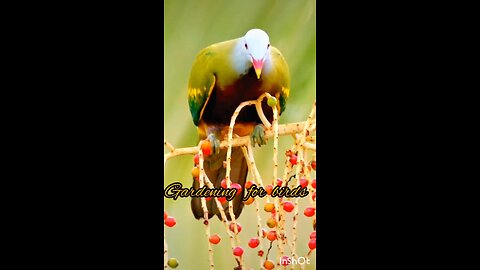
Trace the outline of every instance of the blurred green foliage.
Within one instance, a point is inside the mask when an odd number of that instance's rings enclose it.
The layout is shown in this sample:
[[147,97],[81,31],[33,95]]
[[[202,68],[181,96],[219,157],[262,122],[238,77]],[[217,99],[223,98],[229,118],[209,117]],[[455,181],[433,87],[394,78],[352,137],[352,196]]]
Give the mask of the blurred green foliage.
[[[165,138],[176,147],[189,147],[198,144],[198,136],[189,111],[187,100],[187,85],[191,66],[197,53],[203,48],[211,44],[243,36],[251,28],[261,28],[269,34],[271,43],[281,51],[289,65],[291,76],[291,90],[286,109],[280,119],[280,123],[300,122],[306,120],[315,99],[316,79],[315,75],[316,53],[316,5],[314,0],[236,0],[232,1],[218,0],[165,0],[164,5],[164,88]],[[168,213],[176,218],[178,224],[172,228],[166,228],[169,255],[178,259],[180,264],[177,269],[208,269],[208,252],[203,222],[194,219],[190,209],[190,199],[180,199],[176,201],[165,199],[165,206]],[[241,243],[245,250],[244,257],[246,264],[254,269],[259,269],[258,250],[247,247],[248,240],[256,235],[256,218],[255,209],[252,205],[245,208],[239,220],[243,227]],[[180,156],[167,161],[165,171],[164,186],[177,181],[188,187],[192,185],[191,170],[193,164],[192,156]],[[228,238],[222,223],[215,217],[210,221],[212,234],[217,233],[223,238],[220,244],[213,247],[216,269],[232,269],[235,265]],[[309,200],[300,198],[301,216],[298,225],[299,238],[297,242],[297,254],[304,257],[308,251],[307,243],[312,230],[311,219],[305,218],[302,213]],[[255,158],[264,182],[272,180],[272,149],[273,141],[269,141],[267,145],[260,148],[255,148]],[[293,145],[293,139],[286,135],[279,140],[279,163],[284,164],[284,151]],[[279,176],[283,175],[283,166],[279,166]],[[314,270],[315,262],[305,268]],[[266,215],[262,213],[262,222],[266,221]],[[291,227],[291,223],[287,223],[287,227]],[[291,213],[286,219],[291,219]]]

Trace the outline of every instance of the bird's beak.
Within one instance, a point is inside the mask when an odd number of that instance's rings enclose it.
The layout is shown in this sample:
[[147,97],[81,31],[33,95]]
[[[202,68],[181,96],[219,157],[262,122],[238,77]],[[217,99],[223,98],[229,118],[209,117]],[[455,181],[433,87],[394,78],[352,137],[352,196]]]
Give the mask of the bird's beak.
[[255,70],[256,76],[257,74],[257,79],[259,79],[263,68],[264,63],[264,59],[257,60],[252,57],[252,60],[253,66]]

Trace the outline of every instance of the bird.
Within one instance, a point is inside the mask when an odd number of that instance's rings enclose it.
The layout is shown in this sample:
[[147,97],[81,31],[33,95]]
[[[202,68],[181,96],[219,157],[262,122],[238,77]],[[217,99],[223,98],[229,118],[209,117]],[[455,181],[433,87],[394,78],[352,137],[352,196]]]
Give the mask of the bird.
[[[197,55],[192,66],[188,83],[188,103],[193,122],[197,128],[199,140],[207,140],[211,142],[212,154],[204,159],[204,168],[206,174],[215,187],[219,187],[226,174],[224,163],[226,159],[227,149],[220,149],[220,141],[227,137],[229,124],[232,116],[237,107],[244,101],[255,100],[266,91],[279,101],[276,105],[280,115],[285,111],[287,101],[290,91],[290,76],[288,64],[280,51],[270,44],[269,34],[260,29],[250,29],[244,36],[211,45],[201,50]],[[246,106],[238,115],[234,128],[234,134],[241,136],[250,136],[254,146],[260,146],[266,144],[265,135],[265,129],[258,115],[254,106]],[[237,183],[242,187],[241,191],[233,200],[233,213],[237,219],[240,215],[244,206],[242,200],[245,190],[245,184],[248,172],[247,162],[240,147],[233,147],[231,155],[231,169],[230,178],[232,183]],[[200,199],[193,197],[191,201],[191,208],[195,218],[200,219],[204,217]],[[215,215],[221,219],[221,215],[213,199],[207,201],[208,219]],[[262,102],[262,109],[268,121],[273,122],[273,109],[267,105],[266,98]],[[193,179],[193,189],[199,189],[199,182]],[[231,220],[229,211],[225,211],[227,219]],[[222,206],[227,210],[228,202]]]

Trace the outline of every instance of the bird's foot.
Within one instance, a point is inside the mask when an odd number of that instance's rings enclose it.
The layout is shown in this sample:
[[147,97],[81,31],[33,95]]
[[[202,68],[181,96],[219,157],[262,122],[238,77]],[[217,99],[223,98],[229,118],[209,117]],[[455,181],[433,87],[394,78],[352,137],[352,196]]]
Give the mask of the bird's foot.
[[210,142],[211,143],[212,153],[215,154],[219,154],[220,152],[220,141],[216,136],[215,134],[211,133],[210,133],[207,138]]
[[259,125],[256,125],[251,135],[251,142],[254,148],[256,143],[258,146],[265,145],[266,143],[265,133],[265,129],[263,125],[261,124],[257,124]]

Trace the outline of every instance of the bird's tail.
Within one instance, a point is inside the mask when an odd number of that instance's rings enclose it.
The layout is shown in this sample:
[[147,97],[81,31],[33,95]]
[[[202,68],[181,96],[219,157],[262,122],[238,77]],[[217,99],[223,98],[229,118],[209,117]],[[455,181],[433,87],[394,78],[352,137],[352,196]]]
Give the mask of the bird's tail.
[[[235,218],[238,218],[242,211],[244,205],[242,199],[244,195],[246,178],[247,178],[248,170],[247,162],[240,147],[233,147],[231,155],[231,166],[230,179],[232,183],[238,183],[242,188],[241,193],[236,195],[232,202],[233,206],[233,213],[235,214]],[[223,167],[223,163],[226,159],[227,149],[222,149],[218,155],[213,155],[205,160],[204,165],[205,173],[216,188],[221,186],[221,181],[225,178],[226,172],[226,168]],[[192,211],[196,219],[201,219],[204,215],[201,203],[201,199],[193,197],[191,203]],[[213,198],[206,202],[209,220],[213,215],[217,215],[219,219],[221,219],[221,215]],[[232,220],[231,219],[228,209],[228,201],[222,205],[228,220]],[[199,189],[199,182],[194,179],[193,184],[194,189]]]

